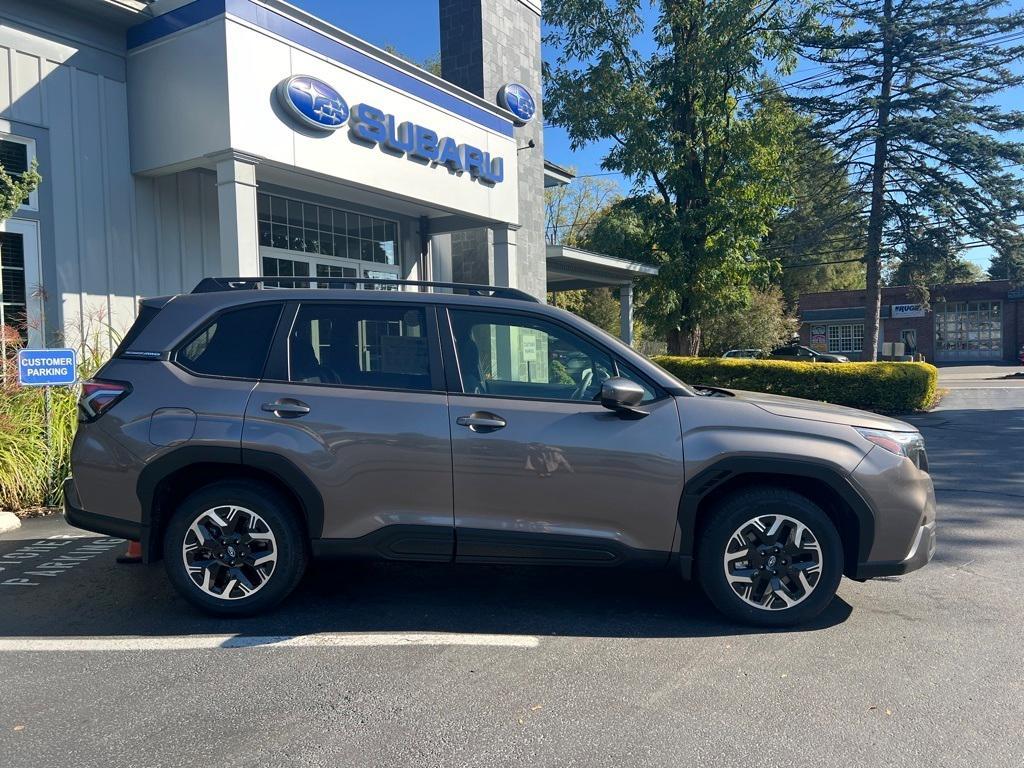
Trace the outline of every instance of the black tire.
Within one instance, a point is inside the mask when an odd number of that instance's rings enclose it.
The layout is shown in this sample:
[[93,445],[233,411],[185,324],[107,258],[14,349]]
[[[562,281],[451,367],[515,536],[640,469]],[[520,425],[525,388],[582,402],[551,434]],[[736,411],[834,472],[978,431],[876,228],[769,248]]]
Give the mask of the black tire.
[[[309,560],[307,540],[296,509],[274,489],[261,483],[234,481],[224,481],[207,486],[188,496],[171,517],[165,530],[163,545],[163,557],[167,576],[177,591],[194,606],[205,612],[220,616],[248,616],[268,611],[290,594],[302,578]],[[209,510],[228,506],[240,507],[259,516],[273,537],[277,559],[270,573],[251,594],[226,600],[209,594],[190,576],[183,557],[183,549],[192,524]]]
[[[715,607],[731,619],[760,627],[775,627],[790,626],[808,622],[822,612],[832,601],[842,576],[844,567],[842,542],[834,524],[820,507],[802,495],[786,489],[771,487],[755,487],[727,496],[712,512],[712,517],[702,535],[697,548],[697,572],[701,586]],[[796,604],[771,610],[753,606],[737,593],[729,583],[724,562],[727,552],[742,549],[742,545],[730,544],[734,533],[751,519],[772,515],[784,515],[806,526],[820,547],[820,563],[812,589]],[[773,605],[781,605],[782,599],[768,599]],[[757,587],[751,587],[752,598],[757,592]]]

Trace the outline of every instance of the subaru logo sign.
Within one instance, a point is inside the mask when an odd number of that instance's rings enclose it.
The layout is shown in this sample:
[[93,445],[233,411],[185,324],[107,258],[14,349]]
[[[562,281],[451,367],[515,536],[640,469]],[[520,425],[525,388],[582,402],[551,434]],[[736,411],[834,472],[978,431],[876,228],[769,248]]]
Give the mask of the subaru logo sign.
[[[363,146],[380,146],[391,154],[403,155],[413,160],[446,167],[457,176],[468,172],[470,177],[488,185],[495,185],[504,181],[504,161],[489,152],[440,134],[428,127],[407,121],[401,121],[393,115],[366,103],[355,104],[351,109],[338,91],[323,81],[306,75],[296,75],[281,81],[276,87],[277,97],[288,113],[304,125],[324,131],[335,131],[348,122],[350,137]],[[533,100],[527,95],[533,114]]]
[[518,83],[509,83],[502,87],[498,94],[498,104],[512,113],[518,124],[523,125],[529,122],[536,113],[536,102],[526,87]]
[[284,80],[278,85],[277,92],[279,100],[286,109],[302,123],[313,128],[326,131],[334,131],[341,127],[349,118],[349,107],[343,98],[333,87],[314,77],[303,75],[297,75]]

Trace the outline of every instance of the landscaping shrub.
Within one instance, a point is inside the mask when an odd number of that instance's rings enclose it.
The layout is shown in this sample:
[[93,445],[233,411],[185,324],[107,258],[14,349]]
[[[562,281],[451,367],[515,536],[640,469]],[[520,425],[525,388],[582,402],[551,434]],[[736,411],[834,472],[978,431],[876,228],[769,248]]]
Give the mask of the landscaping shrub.
[[[7,344],[8,359],[0,361],[0,483],[0,510],[22,510],[62,504],[62,482],[70,473],[70,450],[77,424],[77,403],[80,388],[76,385],[52,387],[49,432],[46,421],[46,394],[42,387],[22,387],[18,385],[14,353],[20,344],[17,335],[12,334],[16,342]],[[88,378],[98,369],[106,354],[92,350],[103,349],[98,344],[80,350],[79,379]]]
[[41,389],[14,386],[0,387],[0,509],[17,510],[61,504],[61,484],[70,472],[70,451],[77,420],[78,387],[54,387],[51,391],[52,408],[48,441],[45,417],[45,392]]
[[882,412],[906,412],[931,407],[936,396],[937,384],[937,368],[927,363],[811,363],[769,360],[753,360],[659,356],[652,360],[686,383],[791,396]]

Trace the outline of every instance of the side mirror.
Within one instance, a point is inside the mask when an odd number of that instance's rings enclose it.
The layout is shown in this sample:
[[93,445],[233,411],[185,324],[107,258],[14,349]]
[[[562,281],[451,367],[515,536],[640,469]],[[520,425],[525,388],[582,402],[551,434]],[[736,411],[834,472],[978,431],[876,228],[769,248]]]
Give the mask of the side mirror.
[[643,399],[645,392],[643,388],[635,382],[623,377],[610,377],[602,383],[600,394],[600,401],[603,406],[626,418],[641,418],[649,413],[636,407]]

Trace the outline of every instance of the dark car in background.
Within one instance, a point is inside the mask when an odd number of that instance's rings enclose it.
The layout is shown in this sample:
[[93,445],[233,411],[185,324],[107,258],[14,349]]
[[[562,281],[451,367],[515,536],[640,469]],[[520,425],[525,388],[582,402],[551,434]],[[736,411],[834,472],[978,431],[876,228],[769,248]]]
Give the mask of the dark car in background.
[[843,355],[823,353],[802,345],[788,345],[773,350],[770,354],[770,359],[785,360],[803,362],[817,362],[840,363],[850,362],[849,358]]

